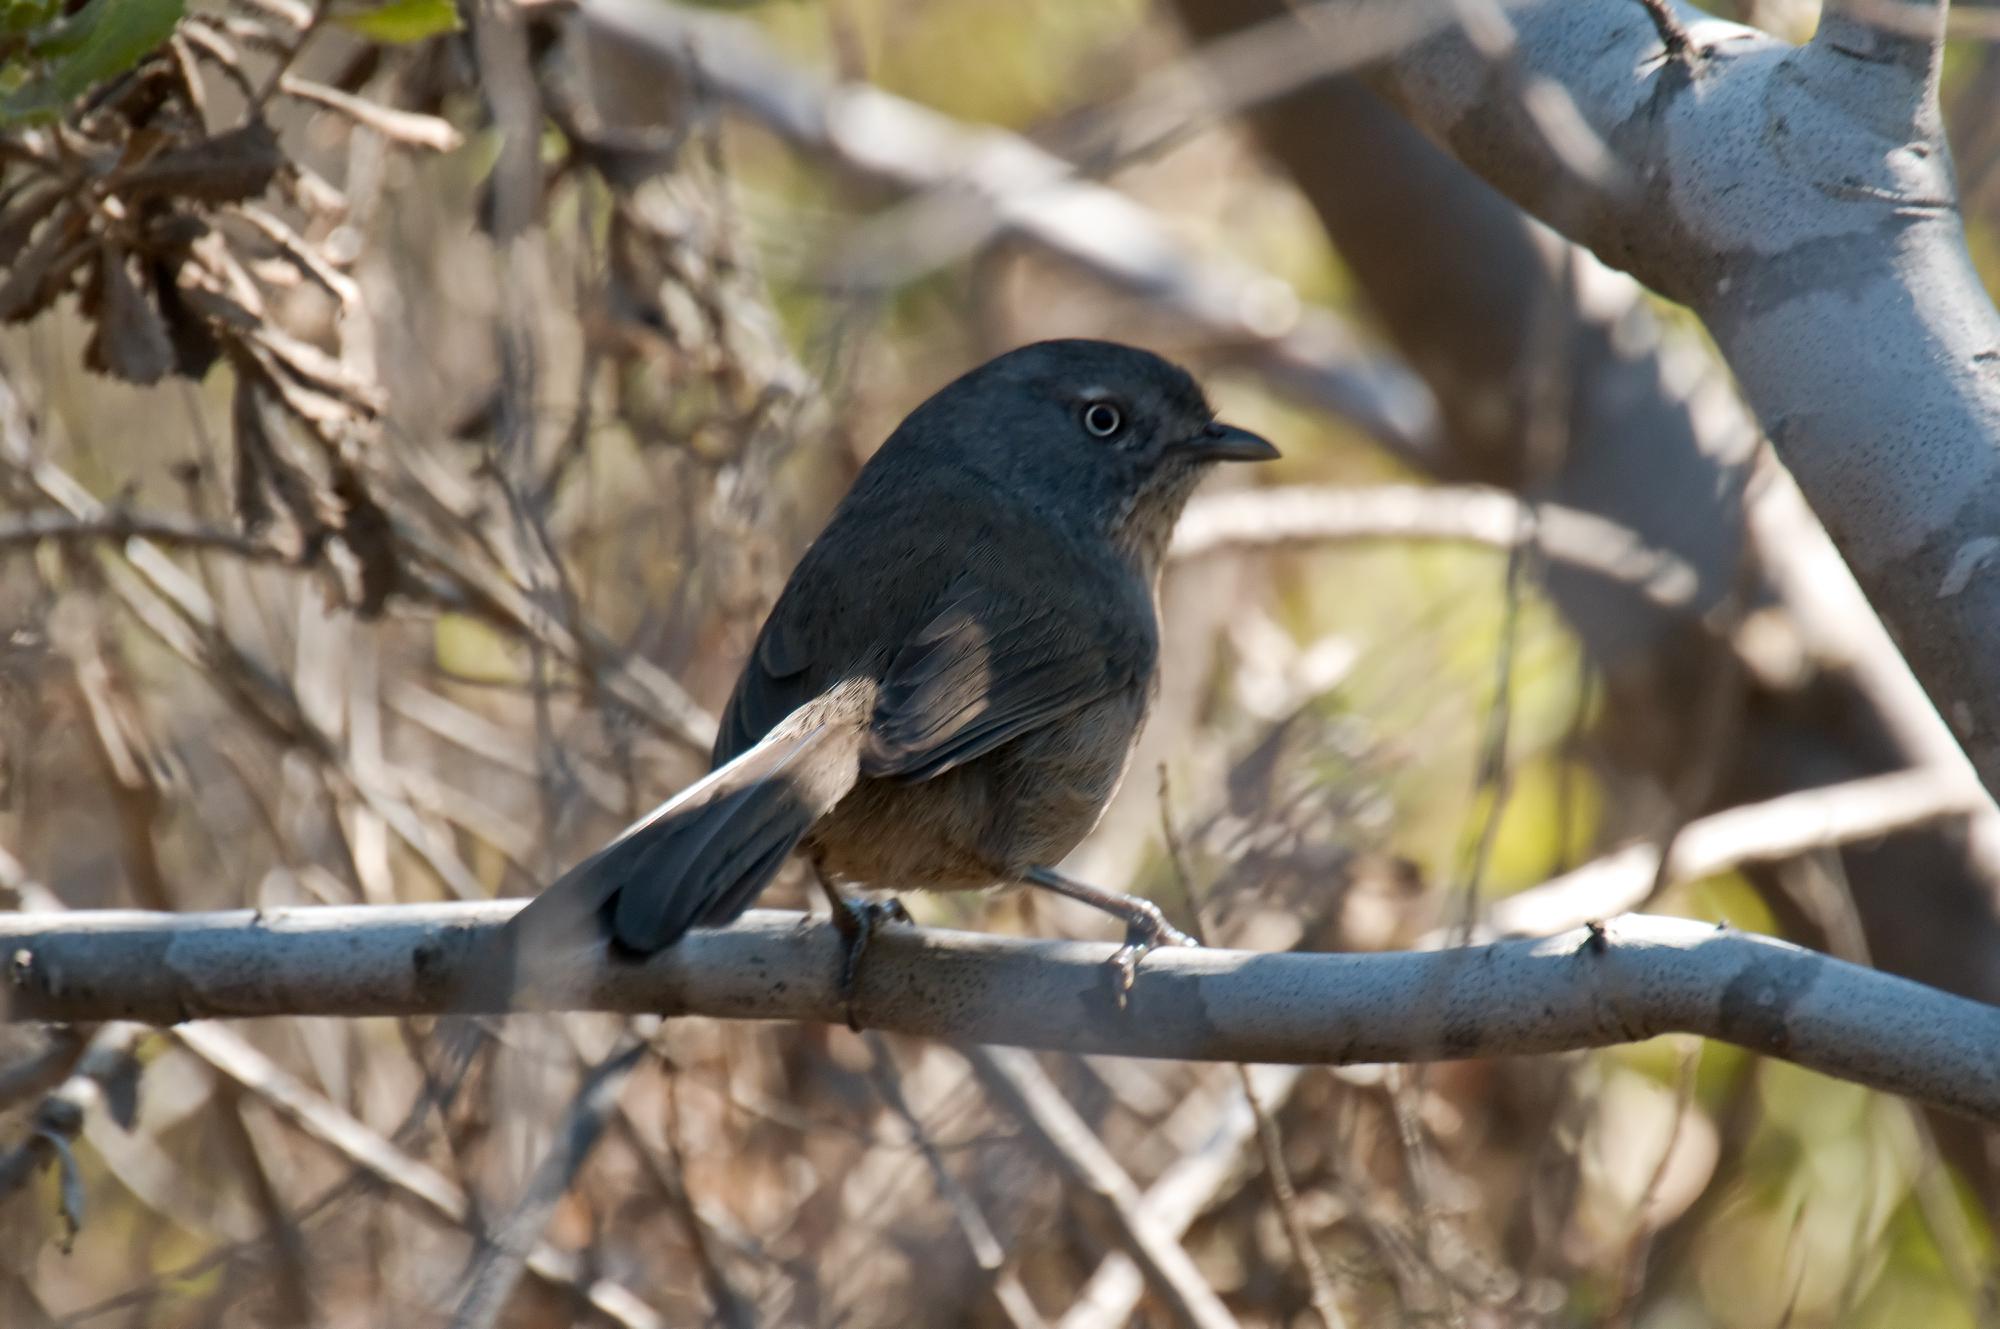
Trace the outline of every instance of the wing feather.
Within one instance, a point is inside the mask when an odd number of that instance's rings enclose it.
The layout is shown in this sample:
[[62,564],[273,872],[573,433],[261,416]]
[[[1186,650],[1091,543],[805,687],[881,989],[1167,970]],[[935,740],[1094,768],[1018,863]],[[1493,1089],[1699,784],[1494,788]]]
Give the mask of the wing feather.
[[962,582],[946,606],[893,657],[879,689],[860,768],[864,775],[922,781],[951,770],[1133,683],[1144,665],[1143,644],[1103,629],[1073,608],[1066,611],[1050,601],[998,596],[977,582]]

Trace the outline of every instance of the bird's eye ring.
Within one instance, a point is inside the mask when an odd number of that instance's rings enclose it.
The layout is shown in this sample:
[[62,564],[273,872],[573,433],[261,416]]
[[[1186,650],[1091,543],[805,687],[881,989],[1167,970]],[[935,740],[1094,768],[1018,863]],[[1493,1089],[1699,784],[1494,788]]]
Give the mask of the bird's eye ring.
[[1081,419],[1085,430],[1098,439],[1109,438],[1118,433],[1124,426],[1124,416],[1117,406],[1105,401],[1097,401],[1087,404],[1082,412]]

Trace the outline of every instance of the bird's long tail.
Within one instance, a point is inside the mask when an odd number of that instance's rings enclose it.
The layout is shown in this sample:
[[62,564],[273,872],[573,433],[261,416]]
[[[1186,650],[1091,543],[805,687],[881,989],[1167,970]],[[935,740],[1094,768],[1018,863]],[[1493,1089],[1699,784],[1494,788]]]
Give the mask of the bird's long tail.
[[453,1002],[461,1017],[447,1019],[438,1031],[439,1051],[430,1088],[412,1111],[406,1130],[434,1109],[448,1106],[480,1043],[479,1025],[463,1015],[502,1012],[548,981],[557,982],[607,940],[617,949],[645,956],[671,945],[692,926],[726,924],[747,909],[813,824],[851,790],[858,777],[860,750],[873,703],[873,687],[858,681],[841,685],[793,712],[756,745],[666,801],[608,845],[566,872],[511,919],[476,962]]
[[[538,968],[563,963],[580,948],[605,940],[625,952],[646,956],[673,944],[693,926],[726,924],[748,908],[814,823],[850,791],[858,778],[860,748],[872,699],[861,686],[843,685],[805,705],[781,722],[758,744],[679,793],[627,829],[620,837],[570,869],[527,905],[506,927],[508,961],[481,974],[481,986],[504,982],[512,990],[533,986]],[[478,1009],[504,1004],[483,991]]]

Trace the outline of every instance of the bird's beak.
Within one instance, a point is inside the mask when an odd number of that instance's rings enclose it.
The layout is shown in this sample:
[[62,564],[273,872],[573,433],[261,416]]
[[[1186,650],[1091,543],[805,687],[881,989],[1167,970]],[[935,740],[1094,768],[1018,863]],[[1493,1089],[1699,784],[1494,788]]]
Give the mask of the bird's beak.
[[1172,450],[1196,461],[1218,462],[1223,461],[1251,462],[1273,460],[1281,455],[1276,447],[1260,436],[1249,431],[1219,422],[1212,422],[1197,434],[1175,445]]

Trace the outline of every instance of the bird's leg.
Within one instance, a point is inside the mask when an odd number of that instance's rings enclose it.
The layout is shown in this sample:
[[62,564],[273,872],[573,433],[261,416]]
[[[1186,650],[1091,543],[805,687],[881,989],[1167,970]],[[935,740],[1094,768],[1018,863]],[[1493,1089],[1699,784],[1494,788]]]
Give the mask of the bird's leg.
[[844,949],[839,988],[846,1010],[846,1021],[851,1031],[860,1032],[861,1028],[855,1005],[861,961],[875,932],[887,923],[912,923],[912,919],[899,900],[892,898],[885,901],[853,900],[841,894],[824,873],[815,866],[814,875],[831,906],[832,922],[843,939]]
[[1198,946],[1193,938],[1173,927],[1156,904],[1142,897],[1101,889],[1073,879],[1046,867],[1034,867],[1023,873],[1021,880],[1099,909],[1124,921],[1127,926],[1126,940],[1109,962],[1115,971],[1118,1003],[1122,1008],[1133,986],[1137,963],[1149,951],[1159,945]]

